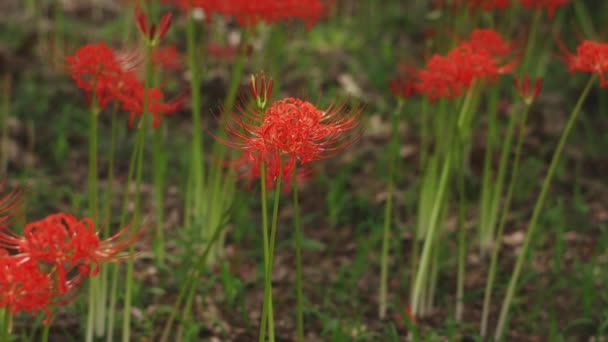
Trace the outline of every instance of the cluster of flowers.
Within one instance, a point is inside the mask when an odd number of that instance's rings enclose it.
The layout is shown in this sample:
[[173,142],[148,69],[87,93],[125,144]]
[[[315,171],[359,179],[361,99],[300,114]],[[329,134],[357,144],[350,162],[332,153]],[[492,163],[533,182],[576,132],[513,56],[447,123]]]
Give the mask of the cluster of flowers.
[[[137,118],[141,117],[144,110],[144,101],[147,101],[147,111],[153,115],[153,126],[158,127],[166,115],[170,114],[178,110],[180,105],[179,101],[164,102],[163,92],[158,88],[149,88],[146,93],[144,85],[138,76],[136,67],[140,64],[136,58],[131,56],[122,58],[111,48],[101,41],[97,44],[88,44],[79,48],[74,55],[66,57],[68,71],[79,87],[85,91],[91,104],[103,109],[112,100],[118,101],[122,109],[129,114],[129,125],[133,127]],[[155,55],[158,63],[174,57],[175,51],[159,50],[162,54]]]
[[96,276],[102,263],[122,260],[130,255],[124,252],[135,240],[137,233],[123,239],[127,226],[113,236],[105,240],[100,240],[95,222],[88,218],[79,219],[69,214],[61,213],[52,214],[41,220],[29,223],[23,228],[23,235],[18,235],[7,228],[10,218],[10,214],[19,204],[18,193],[12,193],[1,201],[3,217],[0,229],[0,308],[5,308],[14,314],[24,311],[34,315],[42,312],[46,313],[45,323],[49,324],[51,316],[51,306],[64,304],[69,301],[77,288],[90,276]]
[[[481,9],[485,11],[501,10],[506,8],[514,2],[510,0],[462,0],[458,3],[466,3],[472,10]],[[558,8],[571,2],[571,0],[519,0],[520,4],[528,8],[534,9],[543,8],[547,10],[549,17],[553,16],[555,12]]]
[[[399,77],[390,81],[389,86],[394,95],[403,98],[408,98],[415,95],[425,95],[432,101],[442,98],[450,99],[461,95],[476,80],[484,80],[491,81],[500,75],[512,71],[515,66],[515,62],[503,63],[513,51],[511,47],[503,41],[499,34],[489,29],[477,29],[471,33],[469,40],[462,42],[444,56],[436,54],[431,57],[424,69],[418,70],[410,65],[402,65]],[[583,72],[596,74],[599,78],[601,87],[608,87],[606,76],[608,69],[608,61],[605,57],[608,53],[608,44],[585,40],[577,48],[576,54],[570,52],[562,45],[562,49],[570,72]],[[536,82],[533,94],[531,94],[529,81],[527,77],[523,79],[516,79],[516,85],[521,95],[528,101],[537,95],[542,84],[542,80]]]
[[431,102],[443,97],[449,99],[459,96],[477,80],[483,80],[492,81],[502,74],[510,72],[515,66],[514,62],[505,63],[512,51],[511,46],[505,42],[498,33],[490,29],[477,29],[472,32],[469,39],[461,42],[445,55],[435,54],[428,61],[425,68],[420,70],[410,67],[407,71],[407,77],[391,81],[390,86],[393,93],[406,98],[416,94],[425,94]]
[[211,17],[214,13],[234,17],[239,24],[245,26],[251,26],[263,21],[263,22],[270,23],[290,18],[298,18],[304,20],[309,28],[318,21],[325,11],[325,6],[318,0],[258,0],[254,1],[248,0],[226,0],[222,1],[208,0],[161,0],[166,3],[173,3],[184,9],[196,8],[200,8],[204,10],[208,17]]
[[311,170],[305,166],[310,162],[330,157],[337,151],[349,145],[357,135],[346,134],[360,126],[360,110],[347,111],[344,105],[333,105],[323,111],[311,103],[304,100],[290,97],[268,104],[272,91],[272,80],[267,80],[264,74],[252,78],[251,87],[254,105],[238,107],[238,113],[224,116],[227,131],[236,139],[224,142],[228,145],[239,149],[244,152],[234,165],[243,178],[250,180],[260,178],[262,161],[265,166],[265,179],[268,187],[273,187],[280,175],[288,192],[293,177],[293,171],[299,163],[304,168],[298,168],[296,176],[303,180],[311,176]]

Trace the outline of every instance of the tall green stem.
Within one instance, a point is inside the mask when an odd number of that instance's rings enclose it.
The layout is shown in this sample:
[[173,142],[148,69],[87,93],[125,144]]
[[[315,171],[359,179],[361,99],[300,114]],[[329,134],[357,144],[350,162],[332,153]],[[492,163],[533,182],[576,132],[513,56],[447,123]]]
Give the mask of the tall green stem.
[[[496,235],[496,241],[493,248],[491,260],[488,273],[488,277],[485,289],[480,332],[482,337],[487,336],[487,328],[491,301],[494,281],[498,262],[498,257],[501,247],[502,238],[507,219],[510,209],[511,201],[515,183],[519,172],[519,165],[525,130],[528,114],[530,110],[530,105],[527,105],[521,120],[515,154],[513,162],[511,175]],[[504,146],[499,169],[507,168],[501,165],[506,165],[508,153]],[[504,145],[510,145],[509,141],[512,129],[510,124],[507,134],[507,140]],[[515,114],[511,120],[516,123]],[[501,177],[499,172],[499,178]]]
[[203,210],[203,180],[205,179],[203,163],[203,155],[204,151],[203,142],[201,131],[201,106],[199,66],[201,62],[198,57],[196,39],[196,29],[193,15],[188,14],[187,37],[188,62],[191,75],[190,81],[190,85],[192,105],[192,141],[191,170],[192,174],[191,178],[193,188],[191,193],[193,197],[188,205],[193,205],[192,213],[195,220],[200,220],[201,210]]
[[[89,131],[89,155],[88,178],[88,196],[89,214],[93,222],[97,222],[98,216],[98,203],[97,186],[98,168],[97,163],[98,117],[100,109],[97,103],[97,98],[92,94],[91,100]],[[98,296],[99,278],[92,278],[89,284],[89,294],[86,333],[86,341],[89,342],[93,341],[93,337],[97,311],[97,306],[106,304],[101,302]]]
[[389,153],[388,168],[387,201],[385,206],[385,210],[381,256],[380,266],[381,265],[379,296],[379,316],[381,320],[386,316],[387,304],[388,260],[390,245],[390,230],[392,218],[393,207],[395,166],[399,153],[399,124],[402,104],[402,100],[399,100],[398,107],[396,111],[392,114],[392,127],[391,148]]
[[524,262],[527,255],[527,251],[537,226],[537,222],[544,204],[544,201],[560,158],[561,154],[571,130],[586,98],[597,76],[591,77],[570,116],[567,122],[551,161],[549,168],[542,185],[539,195],[537,199],[524,241],[509,283],[507,291],[503,301],[497,326],[495,333],[495,339],[499,341],[502,336],[510,307]]
[[458,231],[458,266],[457,279],[456,302],[455,318],[458,323],[462,320],[463,311],[464,281],[465,277],[466,255],[467,250],[466,245],[466,232],[465,228],[467,207],[466,203],[465,182],[465,165],[464,167],[465,157],[464,144],[460,144],[462,145],[461,153],[462,152],[460,160],[461,164],[458,175],[459,199]]
[[[261,317],[261,321],[259,329],[259,341],[264,342],[266,332],[269,307],[268,296],[268,290],[266,278],[268,277],[269,272],[269,232],[267,206],[266,176],[266,165],[262,160],[260,167],[261,193],[260,199],[262,208],[262,224],[263,238],[264,260],[264,291],[262,312]],[[273,300],[271,296],[269,300]]]
[[439,219],[442,201],[447,186],[449,175],[449,171],[451,167],[451,155],[448,154],[443,166],[438,188],[433,207],[432,208],[431,215],[422,254],[416,276],[416,280],[414,284],[411,309],[414,316],[418,313],[420,300],[421,300],[420,295],[423,285],[423,280],[426,279],[429,268],[432,248],[437,228],[437,223]]
[[[149,122],[148,117],[148,92],[149,92],[153,66],[152,61],[153,47],[148,45],[145,63],[146,66],[144,80],[144,91],[141,120],[140,119],[137,135],[137,154],[135,168],[135,185],[134,204],[133,225],[140,225],[141,203],[141,198],[140,194],[141,186],[143,163],[143,158],[147,128]],[[134,264],[134,246],[130,246],[130,255],[127,265],[124,305],[123,312],[122,340],[125,342],[130,342],[130,326],[132,295]]]
[[302,234],[300,222],[300,217],[298,193],[298,186],[297,167],[294,165],[293,176],[293,190],[294,212],[295,238],[296,266],[296,286],[297,308],[296,321],[297,325],[297,342],[304,342],[303,305],[302,282],[302,259],[301,255],[302,245]]

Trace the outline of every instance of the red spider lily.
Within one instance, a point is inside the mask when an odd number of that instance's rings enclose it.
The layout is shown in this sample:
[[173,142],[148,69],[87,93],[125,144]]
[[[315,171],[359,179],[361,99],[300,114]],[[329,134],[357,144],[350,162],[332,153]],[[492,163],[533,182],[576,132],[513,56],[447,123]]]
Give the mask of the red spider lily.
[[[123,260],[130,255],[123,253],[135,240],[139,234],[133,234],[127,238],[122,238],[128,227],[123,228],[113,236],[105,240],[100,240],[95,224],[90,218],[84,218],[79,220],[74,216],[63,213],[57,213],[40,220],[25,225],[23,237],[7,230],[0,231],[0,247],[17,251],[25,262],[33,261],[40,265],[45,265],[56,271],[58,288],[61,293],[67,292],[71,285],[78,282],[79,277],[87,275],[96,275],[99,271],[99,263]],[[76,275],[70,276],[77,269]]]
[[417,86],[421,93],[425,93],[431,102],[443,97],[450,99],[462,95],[464,89],[468,88],[477,80],[492,81],[502,74],[510,72],[515,66],[515,62],[503,63],[511,49],[498,34],[490,30],[474,30],[471,35],[470,40],[462,42],[445,56],[436,54],[431,57],[425,68],[418,73],[419,81]]
[[153,127],[157,128],[163,120],[165,116],[175,112],[181,107],[181,100],[177,100],[169,102],[163,102],[163,98],[164,96],[161,90],[157,88],[151,88],[147,90],[148,94],[146,99],[144,99],[144,86],[140,83],[139,85],[131,89],[131,91],[125,94],[117,95],[121,101],[123,110],[127,111],[129,114],[129,126],[132,128],[136,126],[135,121],[144,111],[144,100],[147,101],[146,106],[146,111],[152,114],[153,118]]
[[88,44],[79,48],[74,55],[66,56],[67,68],[76,82],[79,88],[83,89],[86,93],[88,101],[91,102],[94,96],[97,106],[103,109],[110,100],[115,96],[114,87],[125,71],[120,61],[113,50],[102,42],[97,44]]
[[174,45],[168,45],[154,49],[152,58],[152,62],[156,65],[162,68],[166,69],[179,70],[182,68],[183,64],[182,65],[183,58],[182,56]]
[[608,86],[608,81],[605,76],[606,72],[608,72],[608,43],[601,43],[588,40],[584,40],[577,48],[576,54],[570,53],[562,44],[562,49],[565,54],[565,59],[569,66],[569,71],[574,72],[579,71],[593,73],[599,76],[601,87],[605,87]]
[[214,13],[230,16],[234,17],[239,24],[245,26],[252,26],[257,24],[262,21],[270,23],[291,18],[298,18],[304,20],[309,28],[318,21],[326,10],[322,3],[318,0],[258,0],[254,1],[248,0],[226,0],[222,1],[208,0],[162,0],[162,2],[175,4],[186,10],[193,8],[202,8],[209,17]]
[[[245,154],[233,164],[245,178],[252,179],[260,176],[260,163],[265,162],[268,184],[273,186],[280,174],[290,184],[292,170],[298,162],[302,166],[312,161],[329,157],[339,150],[351,144],[357,135],[348,134],[359,127],[361,110],[346,111],[344,106],[331,106],[325,110],[320,110],[310,103],[301,99],[289,98],[274,102],[265,109],[266,105],[257,103],[266,101],[272,92],[272,80],[263,75],[252,78],[251,89],[256,99],[256,104],[249,107],[237,107],[237,113],[230,113],[223,116],[226,131],[234,138],[230,140],[219,139],[231,147],[243,150]],[[298,177],[306,178],[307,171],[303,171]]]
[[537,98],[542,88],[543,80],[542,78],[537,78],[535,82],[533,92],[531,92],[530,85],[530,79],[528,75],[525,75],[522,81],[519,77],[515,77],[515,82],[516,88],[526,104],[529,105]]
[[136,19],[137,25],[140,31],[146,39],[147,42],[152,45],[156,45],[160,39],[162,39],[170,27],[172,19],[172,13],[166,13],[161,19],[161,21],[158,27],[158,32],[156,29],[156,24],[148,25],[148,21],[146,13],[143,12],[139,6],[136,6]]
[[302,164],[332,156],[337,151],[347,146],[350,142],[344,134],[359,126],[359,110],[352,112],[344,112],[344,106],[331,106],[325,110],[317,109],[312,103],[296,98],[285,98],[270,105],[265,111],[262,124],[257,130],[254,137],[248,141],[252,150],[265,152],[276,150],[294,160],[298,160]]
[[42,272],[36,262],[31,259],[26,259],[19,255],[10,255],[5,249],[0,249],[0,307],[7,308],[11,313],[16,314],[21,311],[25,311],[35,315],[42,311],[46,313],[46,318],[45,323],[49,322],[51,314],[49,307],[51,303],[51,299],[54,295],[52,288],[51,276]]
[[546,8],[549,17],[553,17],[554,14],[557,9],[562,6],[568,4],[572,0],[520,0],[520,3],[524,6],[530,8]]
[[401,64],[399,68],[399,76],[396,78],[389,81],[389,87],[394,96],[406,99],[418,94],[419,90],[417,85],[418,71],[415,66],[407,64]]

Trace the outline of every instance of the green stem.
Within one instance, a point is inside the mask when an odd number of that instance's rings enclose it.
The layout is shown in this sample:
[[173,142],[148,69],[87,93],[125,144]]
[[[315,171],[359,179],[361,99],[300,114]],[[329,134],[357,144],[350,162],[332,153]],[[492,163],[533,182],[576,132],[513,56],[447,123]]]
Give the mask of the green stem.
[[[41,336],[40,342],[48,342],[51,324],[50,322],[47,324],[43,324]],[[4,339],[3,341],[5,341]]]
[[7,307],[3,309],[3,319],[1,341],[9,341],[9,340],[11,333],[12,318],[12,314],[9,308]]
[[426,278],[430,260],[433,242],[435,241],[434,237],[436,233],[437,224],[440,214],[442,200],[446,189],[449,176],[449,171],[451,167],[451,155],[448,154],[444,163],[437,192],[432,210],[428,228],[421,257],[416,276],[416,280],[414,284],[411,309],[414,316],[417,314],[419,309],[420,295],[423,285],[423,280]]
[[[140,225],[141,203],[141,195],[140,197],[143,163],[143,158],[145,147],[145,140],[148,123],[148,91],[150,88],[151,77],[153,76],[153,66],[152,61],[153,47],[148,45],[145,63],[146,66],[144,80],[144,93],[142,107],[142,113],[137,134],[138,146],[135,168],[135,185],[134,204],[133,225]],[[122,337],[123,342],[130,342],[130,327],[131,309],[133,286],[134,258],[134,247],[132,244],[129,252],[130,256],[127,265],[124,305],[123,314]]]
[[[515,154],[513,162],[511,175],[496,235],[496,240],[492,253],[484,295],[480,333],[482,337],[487,337],[487,328],[494,281],[496,274],[498,257],[501,247],[501,243],[503,234],[510,208],[515,182],[519,173],[519,165],[528,114],[530,110],[530,105],[527,105],[521,120]],[[499,169],[505,168],[509,152],[503,147],[503,151],[500,164]],[[507,134],[507,140],[510,139],[512,129],[510,123]],[[511,120],[516,123],[514,114]],[[505,142],[505,145],[510,144],[510,142]],[[499,170],[499,178],[501,177]]]
[[536,44],[536,40],[538,28],[540,20],[542,13],[542,8],[539,7],[534,14],[533,20],[529,34],[526,48],[523,61],[522,60],[521,69],[524,73],[528,73],[528,67],[534,52]]
[[574,109],[571,114],[558,143],[558,145],[554,153],[546,176],[544,180],[537,200],[534,209],[523,244],[510,280],[508,288],[502,304],[494,339],[500,340],[504,331],[509,310],[526,256],[533,235],[537,226],[537,222],[544,204],[544,201],[567,139],[585,100],[597,76],[592,76],[588,82]]
[[395,184],[394,178],[396,161],[399,155],[399,124],[402,104],[402,100],[399,100],[398,107],[395,113],[392,114],[392,127],[391,148],[389,153],[388,168],[387,200],[385,207],[385,212],[383,230],[383,234],[380,265],[381,265],[379,296],[379,318],[383,320],[386,314],[387,306],[388,261],[390,245],[390,230],[392,218],[394,190]]
[[154,166],[154,175],[156,222],[156,233],[154,245],[155,256],[159,265],[163,265],[165,253],[164,252],[164,234],[163,230],[164,224],[164,182],[166,162],[163,144],[163,134],[162,127],[157,127],[154,131],[153,142],[154,154],[153,152]]
[[302,260],[301,256],[302,242],[302,234],[300,222],[300,216],[298,194],[298,186],[297,167],[294,165],[293,176],[293,191],[294,211],[295,237],[296,265],[296,285],[297,307],[297,313],[296,317],[297,327],[297,342],[304,342],[303,300],[302,287]]
[[192,15],[188,15],[187,32],[187,44],[189,68],[191,73],[190,86],[192,105],[192,154],[191,159],[192,165],[191,170],[192,174],[193,186],[192,193],[193,197],[188,204],[193,206],[192,213],[196,222],[200,220],[203,209],[203,181],[205,178],[203,163],[204,146],[201,131],[201,106],[199,66],[201,62],[198,57],[196,52],[197,46],[196,42],[195,23]]
[[[233,195],[230,184],[234,182],[232,174],[227,174],[224,170],[224,160],[226,160],[226,145],[216,139],[213,144],[212,150],[214,163],[209,171],[207,183],[211,191],[208,195],[208,208],[207,217],[212,222],[211,227],[217,222],[216,219],[220,218],[226,208],[230,206]],[[223,104],[222,113],[231,113],[233,109],[241,82],[247,57],[245,49],[240,49],[235,62],[232,73],[232,77],[229,85],[228,92]],[[216,245],[209,261],[213,263],[217,258],[221,257],[221,252],[225,243],[225,235],[221,235]],[[226,139],[226,133],[224,127],[219,128],[218,136],[222,139]],[[247,42],[249,36],[248,31],[244,32],[244,42]]]
[[[98,215],[98,196],[97,191],[98,163],[97,159],[98,121],[98,117],[100,110],[98,106],[96,97],[93,93],[91,97],[89,132],[89,154],[88,177],[88,196],[89,214],[92,220],[97,223]],[[99,278],[92,278],[90,281],[86,332],[86,342],[93,342],[94,327],[96,321],[97,305],[103,305],[98,298],[98,292]]]
[[499,93],[497,86],[492,93],[490,111],[488,117],[488,135],[486,140],[482,181],[482,192],[480,198],[479,238],[479,246],[481,253],[485,256],[493,239],[493,230],[494,226],[490,224],[492,213],[492,200],[498,190],[498,186],[493,186],[492,181],[493,172],[492,167],[492,157],[494,156],[498,123],[497,116],[497,112]]
[[458,176],[459,180],[459,204],[458,233],[458,270],[457,279],[456,302],[455,318],[457,322],[461,322],[463,313],[464,280],[465,278],[466,254],[467,250],[466,245],[466,240],[465,227],[467,206],[466,201],[465,184],[464,163],[465,157],[464,144],[462,147],[461,161],[461,165]]
[[279,164],[279,168],[278,175],[275,186],[271,227],[269,245],[268,275],[266,278],[266,286],[268,290],[267,294],[268,308],[268,333],[270,342],[274,342],[275,340],[273,307],[272,284],[272,277],[273,263],[275,244],[278,221],[278,211],[282,178],[283,170],[282,159]]
[[266,167],[264,162],[262,160],[260,167],[261,192],[262,218],[263,243],[264,255],[264,290],[263,303],[260,327],[259,328],[259,342],[264,342],[265,340],[267,319],[269,307],[268,296],[267,278],[269,274],[269,234],[267,206],[266,176]]

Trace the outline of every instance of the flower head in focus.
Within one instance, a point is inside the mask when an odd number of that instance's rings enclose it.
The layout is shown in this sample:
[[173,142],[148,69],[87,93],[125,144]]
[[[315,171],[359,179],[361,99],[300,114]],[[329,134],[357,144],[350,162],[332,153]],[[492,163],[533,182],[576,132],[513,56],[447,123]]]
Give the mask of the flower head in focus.
[[[268,174],[272,179],[289,174],[298,165],[303,166],[313,161],[330,157],[353,142],[358,135],[352,133],[357,130],[360,124],[360,109],[347,110],[345,105],[333,105],[323,111],[308,101],[290,97],[267,104],[272,88],[272,81],[264,75],[252,78],[251,85],[254,105],[239,107],[237,112],[223,115],[226,128],[232,139],[224,141],[227,145],[244,151],[245,164],[252,165],[264,163]],[[258,176],[260,168],[250,167],[250,174],[254,177]]]
[[23,262],[34,262],[45,269],[53,270],[57,275],[57,288],[60,293],[64,293],[83,276],[97,275],[101,263],[123,260],[127,255],[124,251],[139,237],[135,233],[128,237],[123,236],[128,226],[122,229],[113,236],[105,240],[99,238],[95,223],[89,218],[78,219],[73,215],[62,213],[56,213],[48,216],[41,220],[29,223],[24,228],[23,236],[18,235],[6,229],[0,230],[0,248],[16,251]]

